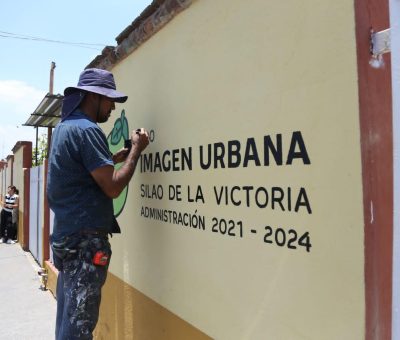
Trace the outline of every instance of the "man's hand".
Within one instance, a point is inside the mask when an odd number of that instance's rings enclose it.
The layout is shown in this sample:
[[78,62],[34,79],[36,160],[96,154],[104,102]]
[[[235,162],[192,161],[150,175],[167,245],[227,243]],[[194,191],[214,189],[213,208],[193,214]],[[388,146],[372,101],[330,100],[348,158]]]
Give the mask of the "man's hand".
[[132,133],[131,138],[132,144],[132,148],[135,149],[136,153],[139,154],[146,148],[149,143],[149,135],[147,130],[143,128],[139,128],[141,129],[134,130]]
[[127,148],[123,148],[118,151],[112,156],[112,159],[115,165],[116,164],[123,162],[127,157],[129,153]]
[[121,149],[112,157],[115,164],[114,156],[117,160],[124,159],[125,161],[121,168],[117,170],[111,165],[107,165],[97,168],[91,172],[91,174],[104,193],[111,198],[117,198],[122,191],[129,182],[134,172],[138,160],[142,151],[146,148],[149,143],[149,136],[147,131],[143,128],[132,131],[132,137],[131,135],[132,147],[129,153],[127,148]]

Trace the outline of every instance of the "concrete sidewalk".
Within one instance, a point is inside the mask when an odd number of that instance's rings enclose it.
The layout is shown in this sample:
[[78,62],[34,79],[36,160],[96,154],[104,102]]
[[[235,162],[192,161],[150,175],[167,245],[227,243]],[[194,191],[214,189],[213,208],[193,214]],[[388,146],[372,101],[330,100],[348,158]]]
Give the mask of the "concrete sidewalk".
[[9,244],[0,244],[0,339],[14,340],[49,340],[54,339],[55,330],[56,301],[50,291],[42,291],[40,288],[40,281],[37,271],[40,267],[34,260],[31,254],[22,250],[19,244],[7,245]]

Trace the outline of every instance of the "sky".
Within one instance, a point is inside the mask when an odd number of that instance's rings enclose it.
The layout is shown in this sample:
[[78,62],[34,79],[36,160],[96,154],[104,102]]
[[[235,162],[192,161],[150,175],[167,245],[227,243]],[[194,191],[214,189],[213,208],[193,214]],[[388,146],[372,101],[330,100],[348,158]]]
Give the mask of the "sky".
[[[12,154],[12,149],[18,141],[32,141],[34,147],[36,133],[35,128],[23,125],[49,90],[50,69],[52,60],[56,63],[54,75],[54,94],[63,94],[64,87],[76,85],[81,71],[98,55],[106,45],[117,46],[115,39],[153,0],[115,0],[111,1],[99,0],[72,0],[66,1],[42,0],[15,0],[2,2],[0,14],[0,160]],[[35,38],[65,42],[92,44],[84,48],[69,44],[39,41]],[[48,128],[39,128],[39,135],[46,133]],[[16,39],[22,36],[28,39]]]

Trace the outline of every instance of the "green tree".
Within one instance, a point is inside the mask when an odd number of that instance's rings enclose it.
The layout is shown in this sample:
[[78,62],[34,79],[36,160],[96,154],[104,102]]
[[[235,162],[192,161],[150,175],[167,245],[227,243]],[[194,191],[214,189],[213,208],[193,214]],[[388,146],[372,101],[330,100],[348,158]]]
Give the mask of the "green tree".
[[[45,158],[47,158],[47,134],[43,133],[38,139],[37,147],[35,146],[32,151],[32,164],[33,166],[37,166],[43,164]],[[37,151],[37,161],[36,158],[36,149]]]

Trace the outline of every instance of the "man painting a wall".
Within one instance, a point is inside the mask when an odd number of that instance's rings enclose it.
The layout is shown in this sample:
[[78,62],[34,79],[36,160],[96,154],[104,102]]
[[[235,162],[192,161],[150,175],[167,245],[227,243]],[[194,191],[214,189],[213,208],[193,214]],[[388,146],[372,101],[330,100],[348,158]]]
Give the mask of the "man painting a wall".
[[[57,302],[56,339],[93,339],[92,333],[97,323],[102,287],[106,279],[111,253],[108,234],[119,233],[120,229],[114,216],[112,199],[117,197],[127,185],[134,173],[138,158],[149,142],[148,133],[144,128],[132,132],[130,150],[125,147],[112,156],[107,145],[106,137],[97,124],[106,122],[115,108],[115,102],[124,103],[128,97],[117,91],[113,76],[110,72],[99,69],[87,69],[80,74],[78,86],[66,88],[62,111],[62,119],[54,131],[49,161],[49,168],[47,194],[50,207],[55,212],[54,229],[51,239],[55,265],[59,271],[57,286]],[[124,162],[120,169],[114,170],[114,164]]]

